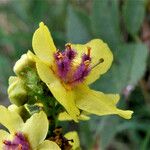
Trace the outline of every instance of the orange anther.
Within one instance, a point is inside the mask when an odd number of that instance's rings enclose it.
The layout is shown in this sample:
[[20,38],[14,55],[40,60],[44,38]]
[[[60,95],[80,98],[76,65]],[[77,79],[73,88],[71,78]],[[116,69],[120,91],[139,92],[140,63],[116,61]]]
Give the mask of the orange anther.
[[68,43],[64,46],[67,48],[70,50],[71,50],[71,43]]
[[85,62],[84,60],[84,64],[87,68],[89,66],[90,62],[91,61],[87,60]]
[[18,150],[22,150],[22,145],[20,143],[18,146]]
[[58,55],[56,56],[60,59],[64,58],[63,57],[62,53],[58,51],[57,52]]
[[2,142],[7,145],[7,141],[5,140]]
[[91,51],[91,47],[87,47],[88,53],[87,54],[90,58]]

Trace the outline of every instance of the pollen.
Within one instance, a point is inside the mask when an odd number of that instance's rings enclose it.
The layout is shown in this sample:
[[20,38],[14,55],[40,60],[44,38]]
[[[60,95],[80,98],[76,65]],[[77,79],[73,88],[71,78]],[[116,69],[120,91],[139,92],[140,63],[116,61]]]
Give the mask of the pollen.
[[84,61],[84,64],[87,68],[90,64],[90,61],[89,60],[85,60],[87,61]]
[[71,43],[67,43],[65,46],[66,48],[71,50]]
[[62,59],[63,57],[62,53],[60,52],[58,52],[58,57],[57,55],[58,59]]
[[22,145],[20,143],[18,146],[18,150],[22,150]]

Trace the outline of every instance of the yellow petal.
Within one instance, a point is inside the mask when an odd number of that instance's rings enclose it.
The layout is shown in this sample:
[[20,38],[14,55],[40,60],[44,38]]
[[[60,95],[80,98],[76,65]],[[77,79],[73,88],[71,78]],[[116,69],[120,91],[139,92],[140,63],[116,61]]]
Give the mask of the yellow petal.
[[77,133],[78,132],[73,131],[71,132],[67,132],[69,133],[65,134],[65,137],[69,140],[73,140],[73,142],[69,142],[73,147],[72,146],[72,150],[79,150],[80,148],[80,142],[79,137]]
[[68,121],[72,120],[71,116],[66,112],[63,112],[59,114],[58,119],[58,120],[63,121]]
[[[74,119],[72,118],[71,117],[67,112],[63,112],[59,114],[58,119],[58,120],[63,121],[70,121]],[[85,121],[90,119],[91,118],[83,113],[81,113],[78,118],[80,120],[81,120]]]
[[73,49],[77,50],[78,54],[79,54],[76,61],[80,62],[81,61],[80,57],[81,57],[83,53],[87,53],[87,47],[90,47],[91,49],[91,56],[92,60],[91,65],[92,67],[98,63],[101,58],[104,60],[104,61],[92,69],[92,70],[86,80],[88,85],[92,83],[100,77],[100,75],[105,73],[110,67],[112,63],[113,59],[113,55],[108,46],[108,45],[101,40],[99,39],[95,39],[93,40],[92,40],[86,44],[85,45],[77,44],[73,44],[72,47]]
[[24,121],[28,119],[30,116],[29,112],[27,111],[24,105],[23,106],[19,106],[19,107],[14,104],[11,104],[8,108],[8,110],[12,111],[10,112],[15,112],[21,116]]
[[3,146],[4,146],[3,142],[4,140],[8,140],[9,134],[9,133],[3,130],[0,130],[0,149],[3,150]]
[[100,115],[100,116],[103,115],[116,114],[126,119],[130,119],[132,115],[133,111],[127,110],[121,110],[116,107],[116,103],[118,102],[119,96],[117,94],[112,95],[108,94],[108,95],[98,91],[91,90],[87,87],[83,86],[81,86],[76,89],[76,103],[77,107],[83,110],[93,114]]
[[[20,107],[16,106],[15,104],[11,104],[8,108],[9,111],[16,112],[18,113],[18,111]],[[22,105],[21,107],[23,107]]]
[[9,131],[11,133],[13,133],[21,130],[24,124],[23,120],[22,119],[16,112],[12,112],[8,110],[8,109],[3,106],[0,106],[0,124],[1,124],[6,127]]
[[91,114],[85,111],[82,111],[79,117],[79,120],[84,120],[82,121],[90,120],[90,119],[89,115]]
[[75,104],[74,99],[74,95],[73,91],[65,89],[65,88],[60,81],[56,76],[54,73],[50,68],[50,67],[42,62],[37,60],[37,62],[36,64],[38,73],[42,81],[46,83],[51,92],[58,102],[62,105],[75,121],[77,121],[77,118],[79,114],[79,111]]
[[35,32],[33,36],[32,43],[33,49],[36,55],[42,60],[46,62],[51,63],[53,60],[53,54],[56,50],[56,48],[54,44],[53,40],[51,36],[51,34],[46,25],[45,26],[43,22],[42,21],[39,25],[39,27]]
[[62,150],[60,148],[55,142],[46,140],[40,144],[36,150]]
[[28,49],[27,56],[27,57],[31,59],[35,62],[37,61],[35,60],[39,58],[35,55],[29,50]]
[[31,116],[26,122],[22,130],[22,132],[26,134],[30,144],[31,144],[31,147],[34,148],[38,146],[41,142],[43,142],[46,137],[48,130],[48,121],[47,117],[45,113],[41,111],[40,113],[37,113]]

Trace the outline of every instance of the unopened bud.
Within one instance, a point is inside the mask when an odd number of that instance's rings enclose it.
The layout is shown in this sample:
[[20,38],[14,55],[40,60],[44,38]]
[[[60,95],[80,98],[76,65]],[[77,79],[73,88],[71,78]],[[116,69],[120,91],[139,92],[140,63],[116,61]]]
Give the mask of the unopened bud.
[[27,94],[26,87],[23,80],[18,77],[11,76],[9,79],[8,95],[9,95],[10,100],[12,103],[17,105],[18,106],[24,105],[28,100],[27,98]]
[[21,57],[16,63],[13,69],[16,74],[20,76],[24,75],[26,71],[28,68],[32,68],[35,64],[34,59],[31,54],[31,52],[26,53],[28,54],[23,54]]

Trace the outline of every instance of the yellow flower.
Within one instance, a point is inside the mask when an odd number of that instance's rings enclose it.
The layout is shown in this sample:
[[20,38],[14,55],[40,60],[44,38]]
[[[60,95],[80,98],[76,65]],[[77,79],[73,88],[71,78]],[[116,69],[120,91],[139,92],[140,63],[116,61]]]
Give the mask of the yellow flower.
[[117,114],[123,118],[130,119],[133,112],[128,110],[121,110],[115,107],[119,99],[119,94],[105,94],[98,91],[92,90],[87,86],[95,81],[110,68],[113,60],[113,55],[106,43],[99,39],[95,39],[83,45],[77,44],[72,44],[68,43],[65,47],[65,51],[61,52],[55,46],[51,34],[48,29],[46,25],[42,22],[41,22],[38,29],[34,32],[32,43],[33,49],[36,55],[36,56],[32,55],[35,58],[37,71],[42,81],[46,84],[53,95],[61,105],[63,105],[67,112],[73,120],[77,121],[80,114],[80,110],[86,111],[86,112],[98,115],[102,115]]
[[46,114],[43,112],[37,113],[35,114],[24,123],[22,119],[16,112],[8,110],[8,109],[2,106],[0,106],[0,123],[8,129],[9,133],[4,130],[0,130],[0,149],[15,149],[19,150],[21,149],[40,150],[52,150],[52,149],[56,150],[60,150],[59,146],[54,142],[46,140],[44,142],[44,140],[46,137],[48,130],[48,122]]

